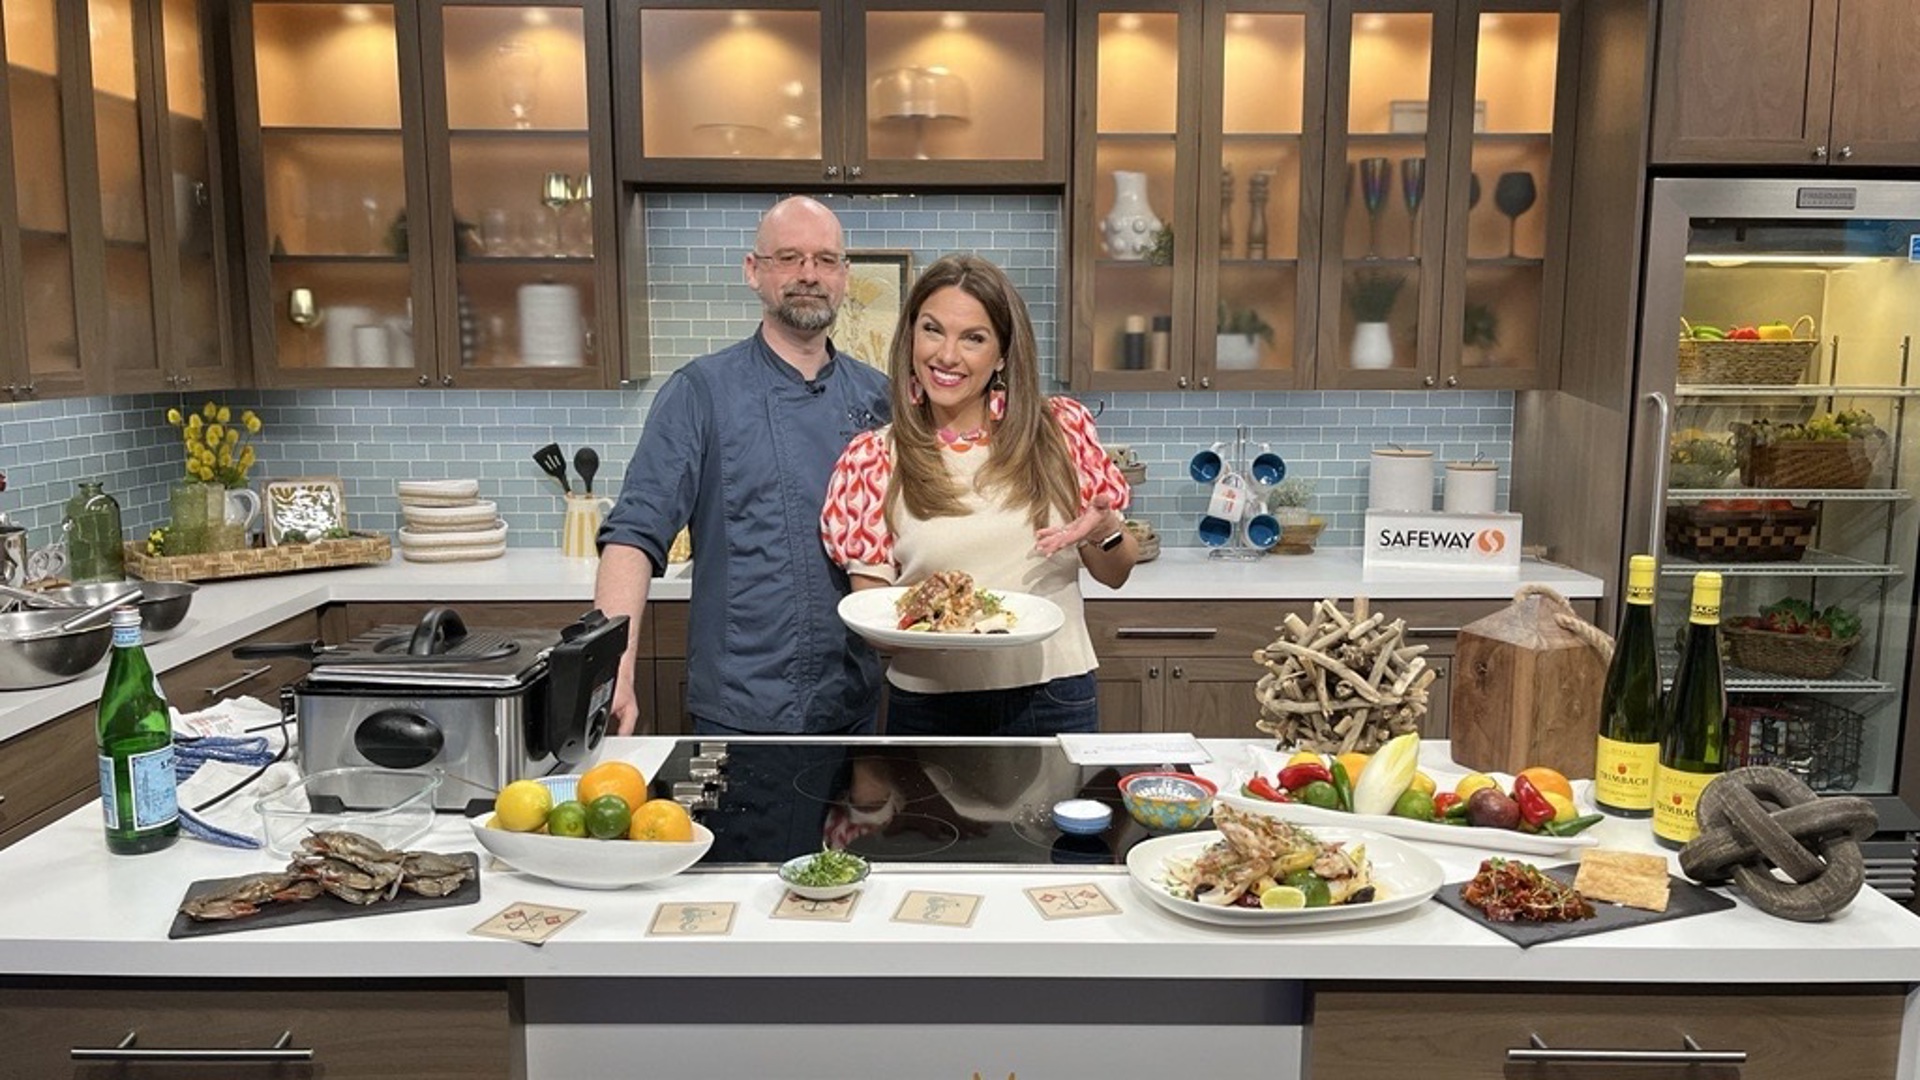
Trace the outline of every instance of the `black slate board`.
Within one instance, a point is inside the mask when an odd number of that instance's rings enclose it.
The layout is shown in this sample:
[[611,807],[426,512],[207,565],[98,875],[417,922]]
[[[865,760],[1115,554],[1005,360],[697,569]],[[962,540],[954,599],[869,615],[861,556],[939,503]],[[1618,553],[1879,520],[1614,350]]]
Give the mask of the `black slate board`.
[[[402,889],[393,898],[366,905],[356,905],[324,893],[313,900],[263,904],[255,914],[231,920],[197,921],[177,911],[168,933],[169,940],[342,919],[475,904],[480,898],[479,857],[473,852],[456,852],[446,856],[467,862],[474,876],[446,897],[427,897]],[[252,875],[242,877],[196,881],[189,886],[181,902],[182,907],[190,898]]]
[[[1466,881],[1445,883],[1434,897],[1435,901],[1524,948],[1540,943],[1577,937],[1733,908],[1736,901],[1670,874],[1670,891],[1666,911],[1657,912],[1600,901],[1591,901],[1596,914],[1593,918],[1563,923],[1494,922],[1462,899],[1460,893]],[[1578,870],[1578,862],[1543,868],[1545,874],[1565,884],[1571,884]]]

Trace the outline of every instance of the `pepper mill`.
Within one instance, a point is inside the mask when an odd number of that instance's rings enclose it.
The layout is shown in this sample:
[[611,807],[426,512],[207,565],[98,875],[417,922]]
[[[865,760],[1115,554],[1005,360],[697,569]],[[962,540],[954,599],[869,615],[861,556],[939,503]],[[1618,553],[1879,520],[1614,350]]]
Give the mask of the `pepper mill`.
[[1222,166],[1221,177],[1221,211],[1219,216],[1220,232],[1220,257],[1231,258],[1233,250],[1233,233],[1231,220],[1234,186],[1232,166]]
[[1267,240],[1266,208],[1272,171],[1256,171],[1250,179],[1249,194],[1249,220],[1247,234],[1247,258],[1252,259],[1266,259]]

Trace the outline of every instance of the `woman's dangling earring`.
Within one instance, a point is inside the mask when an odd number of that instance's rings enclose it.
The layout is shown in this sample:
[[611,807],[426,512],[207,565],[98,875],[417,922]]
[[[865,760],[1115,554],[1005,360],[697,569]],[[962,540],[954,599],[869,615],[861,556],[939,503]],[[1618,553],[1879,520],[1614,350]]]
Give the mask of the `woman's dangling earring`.
[[909,375],[908,397],[910,402],[917,406],[925,403],[926,397],[924,389],[916,375]]
[[1001,368],[996,368],[989,385],[988,412],[991,420],[997,423],[1005,419],[1007,407],[1006,382]]

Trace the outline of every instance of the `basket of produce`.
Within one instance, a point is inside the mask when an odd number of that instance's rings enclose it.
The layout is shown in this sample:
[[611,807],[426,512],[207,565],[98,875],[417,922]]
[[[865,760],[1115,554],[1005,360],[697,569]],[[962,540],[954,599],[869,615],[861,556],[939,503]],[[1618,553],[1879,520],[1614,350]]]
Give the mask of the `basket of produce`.
[[1847,791],[1858,785],[1864,720],[1860,713],[1818,698],[1738,695],[1728,705],[1728,751],[1730,768],[1751,765],[1773,765],[1798,775],[1815,791]]
[[1851,408],[1836,414],[1822,413],[1803,423],[1773,424],[1764,419],[1734,426],[1741,463],[1742,484],[1749,487],[1772,488],[1857,489],[1865,487],[1887,439],[1870,412]]
[[1836,604],[1819,611],[1799,598],[1787,598],[1766,606],[1758,615],[1729,620],[1722,628],[1731,665],[1760,673],[1810,679],[1826,679],[1839,672],[1861,639],[1861,623],[1856,614]]
[[1710,489],[1724,487],[1726,478],[1739,466],[1739,456],[1730,437],[1714,437],[1696,428],[1689,428],[1676,433],[1670,441],[1668,478],[1669,487],[1683,489]]
[[1704,501],[1696,505],[1677,505],[1668,507],[1665,524],[1665,540],[1668,553],[1702,562],[1733,562],[1798,561],[1804,556],[1820,513],[1813,508],[1795,507],[1789,500],[1728,499]]
[[1704,324],[1690,324],[1683,318],[1677,358],[1677,381],[1684,384],[1738,384],[1789,385],[1801,382],[1818,347],[1813,317],[1804,315],[1791,324],[1776,322],[1726,329]]

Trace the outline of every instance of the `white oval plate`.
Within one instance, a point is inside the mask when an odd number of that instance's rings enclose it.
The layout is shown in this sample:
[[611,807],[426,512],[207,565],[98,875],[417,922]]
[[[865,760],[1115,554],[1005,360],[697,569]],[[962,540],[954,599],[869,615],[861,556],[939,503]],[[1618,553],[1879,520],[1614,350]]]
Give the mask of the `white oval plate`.
[[396,494],[401,497],[438,498],[471,498],[477,495],[479,488],[478,479],[460,479],[396,481]]
[[1163,882],[1166,860],[1196,857],[1208,846],[1222,837],[1218,831],[1173,834],[1144,841],[1128,851],[1127,869],[1137,888],[1153,902],[1175,914],[1208,923],[1231,926],[1279,926],[1359,920],[1384,916],[1414,908],[1431,898],[1445,882],[1441,865],[1409,844],[1371,832],[1347,828],[1317,828],[1311,831],[1322,841],[1344,841],[1350,846],[1363,846],[1372,866],[1377,898],[1370,903],[1284,910],[1213,906],[1174,896]]
[[898,586],[861,590],[850,593],[838,604],[838,613],[845,624],[872,642],[906,648],[961,650],[995,649],[1026,645],[1045,640],[1064,626],[1064,613],[1051,601],[1030,594],[992,589],[1017,619],[1012,630],[1006,633],[961,633],[900,630],[895,605],[910,587]]
[[1374,833],[1418,841],[1529,854],[1555,854],[1597,845],[1599,840],[1587,832],[1568,837],[1558,837],[1542,833],[1525,833],[1517,830],[1432,823],[1385,815],[1358,814],[1297,803],[1275,803],[1221,790],[1216,799],[1238,810],[1278,818],[1319,830],[1323,827],[1363,828]]

